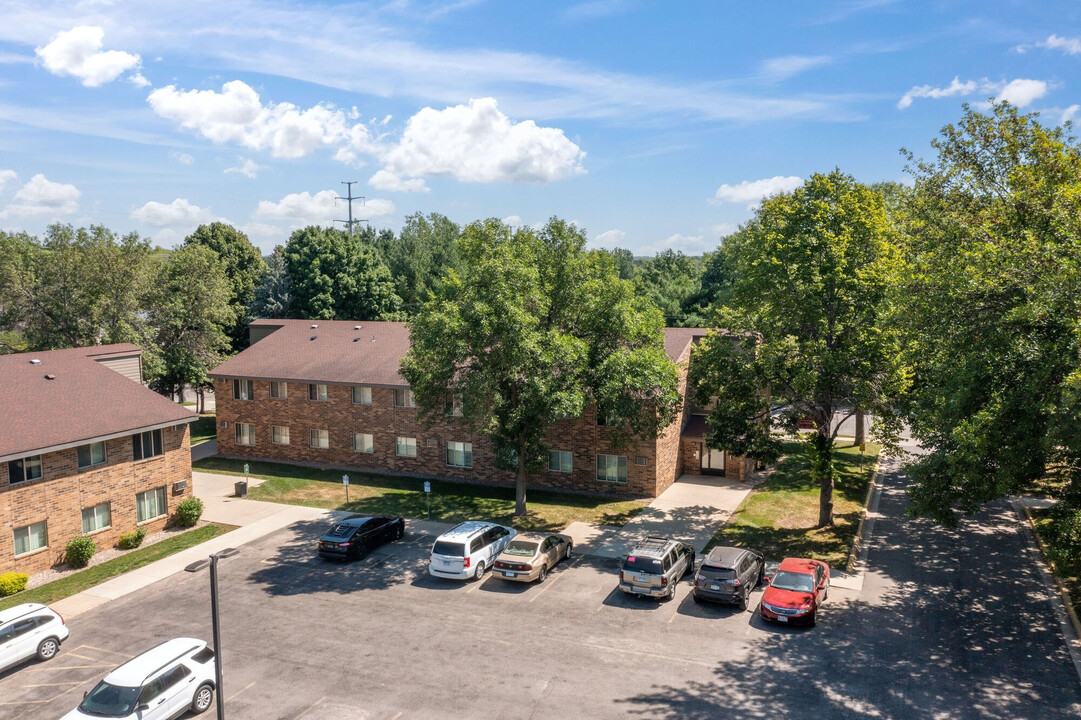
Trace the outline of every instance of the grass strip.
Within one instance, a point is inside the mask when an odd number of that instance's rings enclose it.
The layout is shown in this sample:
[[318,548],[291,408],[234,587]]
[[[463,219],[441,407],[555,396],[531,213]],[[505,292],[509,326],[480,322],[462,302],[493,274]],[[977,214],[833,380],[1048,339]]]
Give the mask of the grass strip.
[[198,420],[191,424],[191,435],[190,444],[193,446],[209,440],[216,439],[216,415],[212,414],[202,414]]

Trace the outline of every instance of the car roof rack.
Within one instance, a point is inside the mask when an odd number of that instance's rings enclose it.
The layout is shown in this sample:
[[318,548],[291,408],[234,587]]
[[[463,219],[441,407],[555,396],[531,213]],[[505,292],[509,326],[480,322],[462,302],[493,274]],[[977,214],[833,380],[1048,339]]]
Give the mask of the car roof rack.
[[635,546],[635,551],[639,553],[652,551],[657,552],[663,552],[666,547],[672,542],[669,538],[650,536],[639,541]]

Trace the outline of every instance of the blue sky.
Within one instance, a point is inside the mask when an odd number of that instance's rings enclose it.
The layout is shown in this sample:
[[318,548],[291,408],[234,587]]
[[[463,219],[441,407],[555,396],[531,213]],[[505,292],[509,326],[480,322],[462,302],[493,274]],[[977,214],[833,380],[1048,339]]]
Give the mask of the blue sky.
[[596,245],[626,247],[641,255],[671,248],[698,255],[745,220],[764,194],[790,189],[811,173],[839,167],[866,182],[904,179],[901,146],[925,155],[940,127],[959,118],[962,104],[1003,97],[1055,125],[1081,112],[1081,6],[1075,2],[904,2],[897,0],[750,3],[599,0],[588,2],[322,2],[155,0],[148,2],[0,0],[0,215],[0,228],[38,233],[54,221],[138,231],[164,246],[174,245],[201,223],[221,218],[241,228],[265,251],[285,241],[293,227],[345,218],[342,180],[357,180],[354,192],[367,198],[355,211],[376,226],[397,229],[409,213],[438,211],[461,223],[492,216],[531,226],[554,214],[578,222]]

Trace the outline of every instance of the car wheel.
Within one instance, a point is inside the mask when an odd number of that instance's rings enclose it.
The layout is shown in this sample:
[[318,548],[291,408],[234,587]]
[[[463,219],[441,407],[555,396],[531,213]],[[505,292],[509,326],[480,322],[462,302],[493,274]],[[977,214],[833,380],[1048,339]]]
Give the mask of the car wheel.
[[572,543],[568,542],[565,553],[564,558],[568,560],[571,558],[572,550]]
[[538,575],[537,582],[541,583],[545,580],[547,573],[547,566],[543,564]]
[[477,565],[474,575],[474,580],[479,581],[483,578],[485,571],[485,563],[481,560]]
[[689,561],[686,569],[685,570],[684,575],[694,572],[696,556],[693,552],[689,556]]
[[811,614],[808,626],[813,628],[816,624],[817,616],[817,609]]
[[760,566],[760,570],[757,576],[756,587],[760,586],[764,582],[765,576],[765,568],[764,563]]
[[741,595],[738,603],[738,607],[741,612],[745,612],[748,607],[748,597],[749,591],[743,591]]
[[42,640],[37,649],[37,656],[39,659],[44,661],[52,658],[57,654],[59,647],[58,641],[52,637]]
[[692,598],[695,603],[700,604],[703,602],[699,595],[695,592],[692,592]]
[[213,695],[214,691],[212,686],[208,683],[204,683],[198,687],[194,696],[191,707],[192,712],[198,714],[208,710],[213,700]]
[[404,534],[404,524],[399,524],[396,533],[395,539],[401,539]]

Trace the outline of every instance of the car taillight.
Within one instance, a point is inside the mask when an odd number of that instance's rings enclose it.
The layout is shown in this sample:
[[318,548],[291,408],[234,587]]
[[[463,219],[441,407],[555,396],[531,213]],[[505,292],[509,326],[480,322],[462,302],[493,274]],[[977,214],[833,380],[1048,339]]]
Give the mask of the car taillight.
[[666,576],[662,576],[661,579],[661,585],[662,587],[667,586],[668,582],[668,578]]
[[66,624],[66,623],[62,615],[54,610],[53,611],[60,619],[62,624]]
[[533,570],[533,566],[528,564],[524,564],[519,566],[520,570],[523,571],[529,572]]
[[465,557],[463,561],[463,568],[469,568],[470,566],[470,557]]
[[737,586],[741,585],[741,581],[739,579],[735,579],[735,580],[730,581],[730,584]]
[[342,548],[351,546],[352,542],[346,542],[342,543],[338,543],[338,547]]

